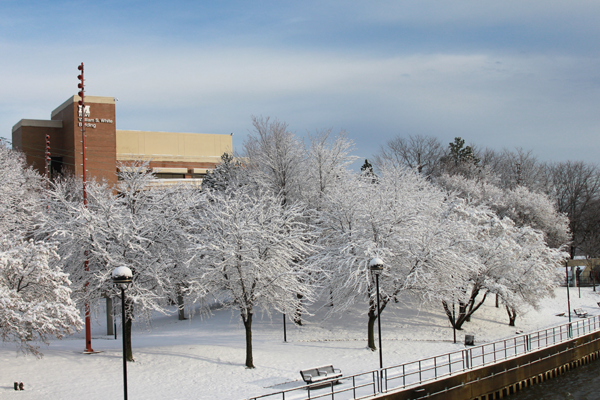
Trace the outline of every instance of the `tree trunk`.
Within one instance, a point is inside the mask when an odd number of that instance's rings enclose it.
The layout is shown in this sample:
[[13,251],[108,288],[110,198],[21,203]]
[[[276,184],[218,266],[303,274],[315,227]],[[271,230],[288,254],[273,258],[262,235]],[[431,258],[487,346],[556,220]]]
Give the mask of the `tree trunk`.
[[107,335],[112,336],[114,335],[113,308],[113,302],[111,297],[107,295],[106,300],[106,305],[107,327]]
[[481,301],[476,304],[476,298],[480,290],[473,290],[470,298],[468,302],[466,303],[459,302],[459,311],[458,315],[453,316],[452,312],[445,301],[442,302],[443,307],[446,314],[453,327],[457,330],[462,330],[462,326],[464,322],[468,322],[470,320],[470,316],[483,304],[487,295],[487,291],[484,295]]
[[252,322],[252,313],[248,313],[246,317],[242,316],[243,321],[245,329],[246,343],[246,359],[245,366],[248,368],[255,368],[253,363],[252,346],[252,332],[251,328]]
[[181,293],[181,289],[178,285],[177,290],[177,296],[178,316],[178,320],[186,320],[185,315],[185,306],[182,291]]
[[509,326],[515,327],[515,322],[517,315],[517,313],[515,309],[508,306],[506,306],[506,308],[509,318]]
[[374,325],[377,319],[386,307],[390,299],[389,297],[381,301],[381,298],[379,306],[380,308],[378,313],[377,300],[369,299],[369,305],[368,318],[369,316],[368,325],[368,348],[373,351],[377,350],[374,339]]
[[374,308],[371,308],[368,313],[368,348],[373,351],[376,351],[377,349],[374,338],[374,325],[377,318],[377,316]]
[[[451,325],[454,329],[461,330],[461,329],[456,326],[457,317],[454,311],[454,303],[453,306],[453,310],[450,310],[446,301],[442,301],[442,304],[445,312],[451,324]],[[459,312],[458,317],[459,315],[460,317],[462,308],[460,306],[459,308]]]

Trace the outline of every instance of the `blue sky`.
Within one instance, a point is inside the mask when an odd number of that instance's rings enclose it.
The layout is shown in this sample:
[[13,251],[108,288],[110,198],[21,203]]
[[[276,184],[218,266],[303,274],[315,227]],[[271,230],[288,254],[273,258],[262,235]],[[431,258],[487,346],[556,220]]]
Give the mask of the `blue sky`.
[[49,119],[51,111],[76,92],[78,63],[86,63],[86,94],[117,97],[117,128],[122,129],[234,134],[234,146],[239,149],[251,126],[251,115],[268,116],[287,122],[290,129],[300,135],[319,129],[346,130],[356,144],[355,155],[368,159],[388,140],[398,135],[419,134],[437,136],[444,144],[459,136],[476,145],[496,149],[522,147],[545,161],[579,160],[596,163],[600,142],[600,1],[509,0],[400,1],[213,1],[51,1],[0,0],[0,135],[10,139],[12,126],[22,118]]

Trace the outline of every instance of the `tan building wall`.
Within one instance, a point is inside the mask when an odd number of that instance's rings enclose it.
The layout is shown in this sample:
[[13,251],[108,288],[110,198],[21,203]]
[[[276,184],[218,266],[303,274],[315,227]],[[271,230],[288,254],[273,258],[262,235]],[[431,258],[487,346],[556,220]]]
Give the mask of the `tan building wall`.
[[221,155],[232,150],[232,137],[229,135],[182,133],[116,130],[117,146],[116,152],[118,161],[151,160],[151,167],[176,168],[214,168],[215,164],[219,163]]

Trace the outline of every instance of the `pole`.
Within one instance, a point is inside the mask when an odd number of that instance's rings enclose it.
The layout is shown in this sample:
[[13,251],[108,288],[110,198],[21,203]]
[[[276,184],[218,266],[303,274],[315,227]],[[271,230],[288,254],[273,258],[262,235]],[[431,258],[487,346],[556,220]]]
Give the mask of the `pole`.
[[[83,170],[82,174],[83,186],[83,203],[85,208],[87,208],[87,193],[86,170],[86,157],[85,112],[84,65],[83,62],[77,67],[82,72],[77,78],[81,81],[78,85],[79,90],[78,94],[81,98],[78,103],[81,111],[81,118],[79,118],[81,129],[82,141],[81,139],[82,147],[82,164]],[[86,344],[85,353],[93,353],[94,351],[91,346],[91,329],[90,306],[89,301],[86,299],[84,307],[85,309],[85,324]],[[84,263],[84,271],[89,273],[89,266],[88,253],[86,249],[85,253],[86,259]],[[87,293],[89,282],[86,281],[84,286]]]
[[568,271],[568,266],[566,260],[565,262],[566,282],[567,291],[568,309],[569,327],[569,333],[568,331],[569,337],[571,337],[571,325],[570,298],[569,286]]
[[286,315],[284,312],[283,317],[283,322],[284,338],[284,343],[287,343],[286,326]]
[[581,298],[581,286],[580,277],[581,271],[579,267],[577,267],[576,272],[576,282],[578,289],[579,298]]
[[50,136],[46,134],[46,142],[45,161],[45,165],[46,187],[46,209],[49,210],[49,180],[51,165],[50,166],[51,161],[50,144]]
[[114,337],[116,341],[117,339],[117,330],[116,319],[114,317],[116,314],[116,309],[113,305],[113,311],[112,309],[113,315],[114,333]]
[[122,338],[123,346],[122,344],[123,350],[123,368],[124,390],[124,400],[127,400],[128,396],[127,395],[128,390],[127,389],[127,368],[126,349],[127,343],[126,345],[125,330],[126,319],[125,308],[125,291],[123,286],[121,286],[121,291],[122,313]]
[[376,274],[377,299],[377,311],[378,309],[377,316],[378,325],[379,347],[379,352],[380,370],[384,369],[383,368],[382,357],[382,347],[381,328],[380,305],[379,284],[379,274]]
[[455,304],[453,300],[452,319],[453,317],[453,329],[454,343],[456,343],[456,331],[455,324],[456,326],[455,311]]

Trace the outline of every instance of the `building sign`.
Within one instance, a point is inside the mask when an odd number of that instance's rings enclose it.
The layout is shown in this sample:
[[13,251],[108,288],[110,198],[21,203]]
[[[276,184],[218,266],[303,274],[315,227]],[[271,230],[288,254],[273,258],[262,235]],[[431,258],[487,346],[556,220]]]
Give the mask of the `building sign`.
[[[85,106],[83,112],[84,110],[84,117],[90,117],[90,106],[88,105],[89,106]],[[82,117],[82,105],[79,105],[78,108],[78,116],[81,117]]]
[[[112,124],[114,120],[103,118],[91,118],[90,105],[83,107],[80,104],[78,107],[79,109],[78,114],[79,118],[78,119],[79,121],[78,126],[82,128],[82,124],[85,124],[85,127],[96,128],[98,123],[107,123]],[[83,118],[82,115],[82,107],[83,109]]]

